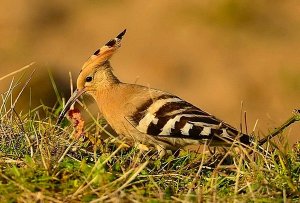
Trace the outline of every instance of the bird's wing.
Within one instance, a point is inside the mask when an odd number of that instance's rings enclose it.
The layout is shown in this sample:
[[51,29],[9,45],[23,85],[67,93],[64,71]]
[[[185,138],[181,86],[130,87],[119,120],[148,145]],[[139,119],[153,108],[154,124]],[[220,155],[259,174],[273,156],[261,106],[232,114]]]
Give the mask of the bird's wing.
[[241,133],[233,127],[187,102],[171,94],[162,94],[158,96],[150,98],[146,101],[140,104],[136,109],[136,110],[130,117],[126,118],[137,130],[143,133],[154,136],[163,137],[181,138],[199,140],[210,140],[212,145],[218,145],[227,142],[231,142],[236,139],[238,139],[245,144],[250,144],[250,136]]

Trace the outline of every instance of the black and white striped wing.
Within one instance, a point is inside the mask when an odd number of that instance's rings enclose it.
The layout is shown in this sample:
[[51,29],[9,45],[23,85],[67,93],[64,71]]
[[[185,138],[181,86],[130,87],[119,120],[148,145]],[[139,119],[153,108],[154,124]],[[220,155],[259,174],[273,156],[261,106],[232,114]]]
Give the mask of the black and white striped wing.
[[238,137],[242,143],[249,144],[250,140],[249,136],[240,133],[233,127],[227,124],[187,102],[173,95],[165,94],[155,98],[151,98],[139,107],[137,109],[129,119],[134,127],[141,132],[147,134],[154,136],[178,138],[193,139],[201,141],[208,140],[214,145],[229,143]]

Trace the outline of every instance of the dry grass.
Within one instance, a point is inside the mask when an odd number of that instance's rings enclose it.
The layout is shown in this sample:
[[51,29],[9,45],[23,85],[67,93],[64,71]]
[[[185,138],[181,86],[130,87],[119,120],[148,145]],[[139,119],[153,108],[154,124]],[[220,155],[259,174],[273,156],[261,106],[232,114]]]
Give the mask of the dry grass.
[[[266,149],[269,153],[268,157],[255,149],[251,154],[241,146],[236,150],[230,149],[226,151],[218,150],[213,153],[206,153],[207,146],[203,148],[203,153],[198,154],[191,152],[181,151],[177,158],[173,155],[158,160],[156,152],[142,152],[135,148],[127,148],[122,145],[122,141],[110,137],[105,140],[101,138],[106,126],[103,120],[94,118],[85,126],[85,137],[75,140],[71,138],[76,132],[66,119],[59,127],[55,125],[58,114],[62,107],[62,103],[58,102],[53,108],[41,105],[27,112],[16,112],[14,107],[30,80],[32,73],[27,81],[13,80],[7,91],[1,95],[0,120],[0,202],[115,202],[121,200],[125,202],[192,202],[247,201],[262,202],[281,201],[286,202],[290,200],[299,201],[300,189],[300,145],[296,145],[293,149],[289,148],[286,142],[268,143]],[[15,92],[15,86],[23,86],[21,92]]]

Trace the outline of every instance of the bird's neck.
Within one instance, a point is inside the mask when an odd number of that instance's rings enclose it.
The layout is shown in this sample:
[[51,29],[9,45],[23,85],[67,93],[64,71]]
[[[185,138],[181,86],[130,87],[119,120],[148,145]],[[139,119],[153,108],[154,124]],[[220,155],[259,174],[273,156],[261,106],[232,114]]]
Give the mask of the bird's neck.
[[110,83],[107,86],[99,88],[94,92],[92,94],[93,97],[97,103],[100,111],[103,115],[106,120],[110,120],[109,117],[109,116],[111,112],[116,112],[114,111],[118,109],[111,109],[112,106],[118,106],[113,104],[120,101],[117,100],[119,100],[118,95],[117,97],[119,91],[118,90],[121,83],[116,76],[111,73],[111,75],[109,75],[110,79]]
[[112,68],[108,68],[106,71],[105,76],[106,74],[106,78],[108,85],[112,85],[119,84],[120,82],[120,81],[113,73]]
[[104,78],[98,85],[95,91],[91,92],[92,95],[97,102],[106,102],[107,99],[109,101],[118,87],[121,83],[119,79],[113,74],[112,68],[107,68],[104,73]]

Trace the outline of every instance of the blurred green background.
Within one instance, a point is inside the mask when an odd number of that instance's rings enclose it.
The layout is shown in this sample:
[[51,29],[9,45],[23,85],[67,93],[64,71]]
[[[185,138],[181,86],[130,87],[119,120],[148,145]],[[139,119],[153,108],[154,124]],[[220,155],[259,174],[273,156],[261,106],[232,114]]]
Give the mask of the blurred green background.
[[[184,1],[180,0],[164,1],[123,1],[119,0],[103,1],[92,0],[84,1],[73,0],[69,1],[11,0],[1,2],[0,11],[0,77],[35,61],[36,72],[30,85],[33,97],[33,105],[38,105],[42,101],[49,106],[53,105],[56,99],[49,77],[48,69],[52,72],[59,89],[65,97],[69,97],[69,70],[76,78],[83,63],[94,51],[125,28],[127,29],[122,48],[112,61],[116,74],[122,81],[141,84],[171,92],[237,127],[240,122],[241,100],[248,115],[248,129],[252,130],[256,120],[259,119],[257,130],[263,134],[280,124],[291,115],[292,110],[300,106],[300,2],[295,0],[278,1],[253,0]],[[286,133],[292,143],[300,139],[300,129],[299,124],[294,126]],[[28,108],[29,95],[22,94],[21,110]],[[7,89],[11,78],[1,82],[1,94]],[[25,93],[29,93],[29,87]]]

